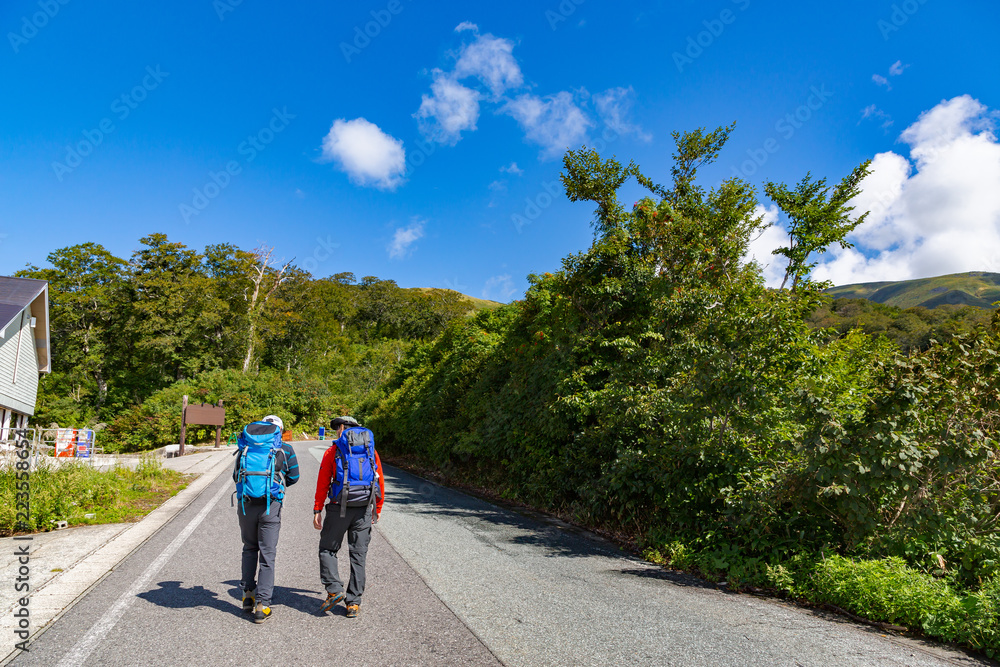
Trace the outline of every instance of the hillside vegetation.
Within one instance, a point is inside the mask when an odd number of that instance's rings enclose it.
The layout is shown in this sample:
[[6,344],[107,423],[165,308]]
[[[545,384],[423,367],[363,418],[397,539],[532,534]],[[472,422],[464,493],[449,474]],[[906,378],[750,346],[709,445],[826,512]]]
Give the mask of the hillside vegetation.
[[941,305],[956,306],[971,306],[990,309],[994,308],[993,303],[1000,300],[1000,274],[977,271],[929,278],[901,281],[864,283],[833,287],[825,291],[835,298],[862,298],[878,303],[905,309],[920,307],[931,309]]
[[[106,423],[98,442],[111,451],[137,451],[178,441],[180,401],[185,393],[195,402],[224,401],[227,411],[226,433],[268,413],[278,413],[290,429],[313,431],[382,382],[414,341],[433,339],[448,322],[490,305],[449,290],[400,288],[394,281],[343,273],[320,279],[293,265],[276,263],[266,247],[249,252],[229,244],[212,245],[199,252],[159,234],[150,234],[128,260],[116,257],[98,244],[90,243],[58,249],[48,256],[49,267],[28,267],[17,275],[49,280],[53,370],[41,380],[34,425],[90,426]],[[210,430],[194,428],[191,441],[210,437]]]
[[873,336],[883,336],[894,342],[902,352],[907,353],[928,350],[933,344],[950,341],[953,337],[968,334],[989,324],[993,316],[993,311],[971,306],[941,305],[931,309],[921,306],[903,309],[870,301],[866,299],[837,298],[830,301],[824,301],[807,319],[810,326],[821,329],[820,334],[826,342],[844,336],[856,328]]
[[[814,256],[864,222],[848,206],[868,168],[864,163],[834,186],[808,176],[793,187],[768,182],[763,189],[789,222],[791,244],[777,252],[788,261],[784,290],[766,289],[758,267],[742,263],[749,241],[762,226],[755,189],[736,178],[708,191],[696,185],[697,169],[715,160],[732,128],[678,134],[670,185],[657,185],[636,168],[582,149],[565,155],[563,181],[569,200],[594,202],[596,239],[589,251],[568,256],[555,274],[533,275],[524,300],[448,324],[439,338],[415,346],[360,410],[388,457],[436,469],[446,479],[469,483],[634,540],[652,560],[694,570],[735,587],[751,585],[844,608],[992,652],[1000,649],[1000,509],[997,429],[1000,422],[1000,343],[996,321],[905,357],[890,340],[855,329],[837,337],[807,321],[830,298],[809,277]],[[618,190],[633,178],[651,194],[628,209],[619,202]]]

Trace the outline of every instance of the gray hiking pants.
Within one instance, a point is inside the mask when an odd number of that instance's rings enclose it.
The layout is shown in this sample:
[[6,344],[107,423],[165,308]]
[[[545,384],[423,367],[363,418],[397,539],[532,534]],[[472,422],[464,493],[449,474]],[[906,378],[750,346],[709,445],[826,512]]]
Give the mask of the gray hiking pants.
[[341,518],[339,505],[328,503],[320,537],[319,554],[321,581],[328,593],[336,594],[345,590],[339,577],[337,555],[347,534],[351,569],[350,579],[346,592],[345,604],[359,604],[365,587],[365,562],[372,531],[372,516],[370,507],[347,507],[345,517]]
[[270,507],[270,514],[266,514],[267,508],[264,503],[256,504],[245,502],[242,507],[237,507],[238,517],[243,544],[242,559],[241,586],[243,590],[252,590],[256,588],[256,601],[268,606],[271,600],[274,586],[274,570],[282,504],[272,499]]

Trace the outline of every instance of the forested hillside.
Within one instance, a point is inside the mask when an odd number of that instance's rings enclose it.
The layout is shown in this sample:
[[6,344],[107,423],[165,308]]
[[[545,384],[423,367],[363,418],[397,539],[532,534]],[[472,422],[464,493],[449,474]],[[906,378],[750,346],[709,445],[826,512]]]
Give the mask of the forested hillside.
[[34,425],[110,425],[100,438],[106,447],[133,450],[176,442],[181,394],[203,401],[224,400],[229,408],[227,430],[269,411],[283,411],[287,425],[310,430],[323,423],[330,411],[352,403],[382,380],[414,341],[433,338],[450,320],[467,314],[477,306],[461,294],[448,290],[400,289],[394,281],[342,273],[318,280],[293,264],[276,261],[270,249],[243,250],[230,244],[212,245],[199,252],[156,233],[140,239],[140,246],[128,259],[114,256],[99,244],[89,243],[56,250],[49,255],[47,268],[29,267],[16,275],[49,280],[53,372],[42,379]]
[[855,328],[874,336],[883,336],[895,342],[903,353],[907,353],[927,350],[935,343],[949,342],[956,335],[969,334],[991,322],[995,308],[987,309],[974,306],[940,305],[933,308],[917,306],[904,309],[879,303],[862,298],[837,298],[823,302],[807,319],[811,326],[822,330],[821,334],[827,342],[843,336]]
[[[890,339],[855,328],[842,335],[811,323],[830,298],[809,277],[816,255],[865,222],[849,205],[869,167],[864,163],[834,185],[808,176],[793,187],[767,182],[763,190],[785,217],[791,243],[777,252],[788,262],[784,289],[766,289],[758,266],[743,262],[749,241],[761,227],[756,190],[737,178],[709,191],[695,184],[698,169],[716,159],[732,128],[679,134],[671,183],[660,186],[637,169],[587,150],[568,152],[562,181],[570,200],[594,203],[596,239],[588,251],[568,256],[557,273],[532,276],[524,300],[450,324],[437,340],[416,346],[361,410],[390,459],[418,464],[443,476],[601,528],[644,547],[649,558],[739,586],[747,584],[847,608],[856,613],[994,651],[1000,649],[1000,475],[997,434],[1000,423],[1000,347],[996,317],[937,345],[916,342],[907,356]],[[650,193],[629,209],[619,201],[618,190],[633,178]]]

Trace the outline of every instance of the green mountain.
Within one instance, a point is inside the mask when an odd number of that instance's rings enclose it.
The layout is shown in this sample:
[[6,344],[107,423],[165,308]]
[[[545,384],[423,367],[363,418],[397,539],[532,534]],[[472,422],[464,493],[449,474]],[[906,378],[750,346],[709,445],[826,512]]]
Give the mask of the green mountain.
[[451,289],[435,288],[404,288],[426,294],[439,293],[444,293],[457,294],[461,301],[469,303],[472,312],[484,309],[492,309],[501,307],[504,304],[495,301],[477,298]]
[[945,304],[974,306],[991,310],[993,302],[1000,301],[1000,274],[976,271],[921,279],[853,284],[829,288],[826,292],[836,298],[862,298],[875,302],[905,309],[917,306],[932,308]]

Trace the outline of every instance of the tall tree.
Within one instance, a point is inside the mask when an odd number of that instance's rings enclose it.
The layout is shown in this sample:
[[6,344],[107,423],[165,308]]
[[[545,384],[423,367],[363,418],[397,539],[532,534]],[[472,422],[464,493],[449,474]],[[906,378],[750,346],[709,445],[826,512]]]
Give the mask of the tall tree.
[[[214,295],[210,278],[206,275],[200,254],[180,243],[169,241],[165,234],[155,233],[140,239],[144,246],[132,254],[130,284],[133,305],[132,332],[136,336],[135,351],[141,365],[145,381],[153,384],[152,389],[219,365],[213,353],[212,337],[224,310],[224,304]],[[137,388],[137,398],[145,391]]]
[[86,243],[56,250],[46,257],[52,268],[43,269],[33,266],[18,272],[18,276],[49,281],[50,304],[53,380],[61,380],[77,403],[83,402],[85,395],[95,408],[100,407],[107,396],[109,380],[119,362],[114,356],[115,341],[121,324],[120,299],[128,267],[125,261],[114,256],[99,244]]
[[856,167],[834,187],[828,187],[825,179],[814,181],[809,173],[793,189],[770,181],[765,184],[765,191],[788,219],[789,246],[775,250],[774,254],[785,256],[788,262],[781,289],[791,280],[791,290],[795,291],[800,282],[807,277],[816,263],[807,262],[814,253],[822,253],[835,242],[845,249],[854,246],[844,238],[867,218],[868,212],[854,218],[851,214],[855,208],[848,203],[861,192],[860,183],[870,172],[871,161],[867,160]]

